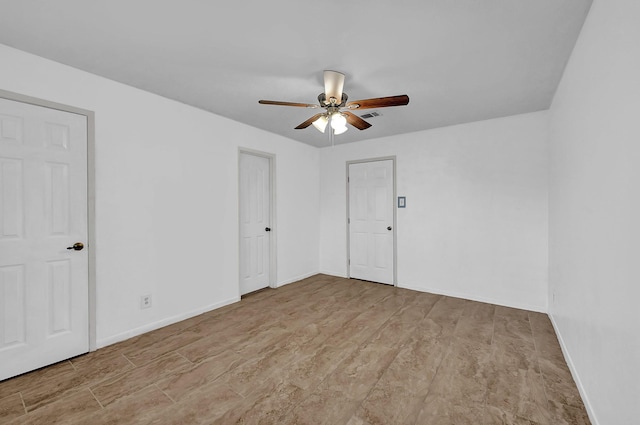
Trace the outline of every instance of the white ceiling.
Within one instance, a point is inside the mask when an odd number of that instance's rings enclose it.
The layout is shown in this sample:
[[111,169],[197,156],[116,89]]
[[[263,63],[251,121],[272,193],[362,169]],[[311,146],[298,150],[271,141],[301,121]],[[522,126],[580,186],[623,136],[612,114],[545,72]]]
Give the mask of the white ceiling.
[[328,146],[328,136],[312,128],[293,130],[318,110],[257,104],[259,99],[314,103],[323,89],[322,70],[329,69],[346,73],[345,89],[351,100],[405,94],[411,98],[408,106],[377,109],[381,116],[367,120],[374,126],[361,132],[353,127],[335,139],[338,144],[541,110],[548,108],[592,0],[409,0],[405,1],[359,0],[344,1],[266,0],[225,1],[178,0],[0,0],[0,43],[134,86],[314,146]]

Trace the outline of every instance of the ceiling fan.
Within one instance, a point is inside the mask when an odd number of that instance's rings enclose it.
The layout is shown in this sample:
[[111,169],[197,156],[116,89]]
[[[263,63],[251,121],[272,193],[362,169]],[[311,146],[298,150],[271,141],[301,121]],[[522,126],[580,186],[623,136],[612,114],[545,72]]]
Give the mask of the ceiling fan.
[[303,129],[313,125],[320,131],[324,133],[329,123],[333,134],[341,134],[347,131],[347,123],[360,130],[365,130],[372,125],[350,111],[358,109],[367,109],[407,105],[410,98],[406,95],[375,98],[353,101],[348,101],[348,96],[343,90],[345,75],[339,72],[328,70],[324,70],[324,83],[325,91],[318,96],[318,104],[312,104],[265,100],[258,100],[261,104],[313,108],[324,108],[324,112],[318,113],[294,128]]

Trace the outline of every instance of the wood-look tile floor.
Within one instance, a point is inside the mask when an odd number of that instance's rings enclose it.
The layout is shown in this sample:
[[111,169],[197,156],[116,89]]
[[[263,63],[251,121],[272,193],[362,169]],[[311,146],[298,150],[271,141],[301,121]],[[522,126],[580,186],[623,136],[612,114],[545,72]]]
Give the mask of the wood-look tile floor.
[[371,283],[318,275],[278,289],[268,289],[247,296],[240,302],[87,354],[0,383],[0,423],[21,424],[316,424],[549,424],[589,424],[588,417],[547,315]]

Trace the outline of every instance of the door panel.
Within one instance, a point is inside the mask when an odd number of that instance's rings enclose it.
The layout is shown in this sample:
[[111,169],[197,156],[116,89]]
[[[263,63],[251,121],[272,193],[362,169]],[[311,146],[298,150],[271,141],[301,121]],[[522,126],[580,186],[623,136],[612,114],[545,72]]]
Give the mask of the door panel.
[[271,227],[270,220],[271,207],[270,168],[270,159],[250,154],[240,153],[240,238],[241,242],[240,259],[240,268],[241,272],[240,287],[241,295],[270,286],[270,248],[271,244],[270,233],[266,229]]
[[71,325],[72,310],[70,302],[71,296],[71,283],[70,279],[71,275],[71,265],[69,260],[60,260],[56,261],[50,261],[47,265],[48,271],[47,275],[48,279],[48,295],[49,303],[48,307],[49,315],[49,330],[48,337],[62,332],[66,332],[70,331]]
[[80,115],[4,99],[0,100],[0,227],[0,380],[87,352],[89,348],[88,297],[88,250],[78,251],[65,249],[77,242],[87,243],[87,117]]
[[24,216],[22,195],[23,191],[22,174],[22,160],[18,159],[0,158],[0,180],[2,195],[2,206],[0,228],[0,239],[19,239],[23,237],[23,218]]
[[2,295],[2,316],[0,316],[0,350],[6,349],[25,342],[25,329],[26,315],[24,299],[25,293],[25,282],[24,265],[0,267],[0,295]]
[[353,164],[349,164],[349,273],[350,277],[393,285],[394,273],[394,253],[393,210],[394,206],[393,191],[393,160],[385,160]]
[[67,164],[46,163],[45,186],[45,215],[49,218],[47,225],[49,235],[66,235],[69,231],[69,218],[70,210],[69,199],[70,185],[68,168]]
[[388,261],[389,260],[388,239],[390,238],[385,234],[374,234],[373,238],[374,242],[374,267],[377,269],[389,269],[390,265]]

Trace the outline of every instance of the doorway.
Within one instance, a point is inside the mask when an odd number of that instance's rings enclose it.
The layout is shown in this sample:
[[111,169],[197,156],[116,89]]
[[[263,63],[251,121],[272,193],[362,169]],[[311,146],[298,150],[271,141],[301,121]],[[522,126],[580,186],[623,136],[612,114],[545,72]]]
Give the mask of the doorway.
[[239,224],[240,278],[240,296],[274,285],[275,272],[274,255],[275,250],[274,207],[273,195],[274,179],[274,157],[268,154],[251,151],[241,150],[239,154]]
[[0,381],[95,349],[95,322],[92,235],[93,206],[89,201],[89,186],[94,184],[89,171],[90,164],[92,169],[93,113],[75,108],[0,90]]
[[347,163],[348,207],[347,215],[348,225],[348,276],[353,278],[386,284],[395,285],[395,264],[396,260],[395,249],[395,158],[383,158],[370,160]]

